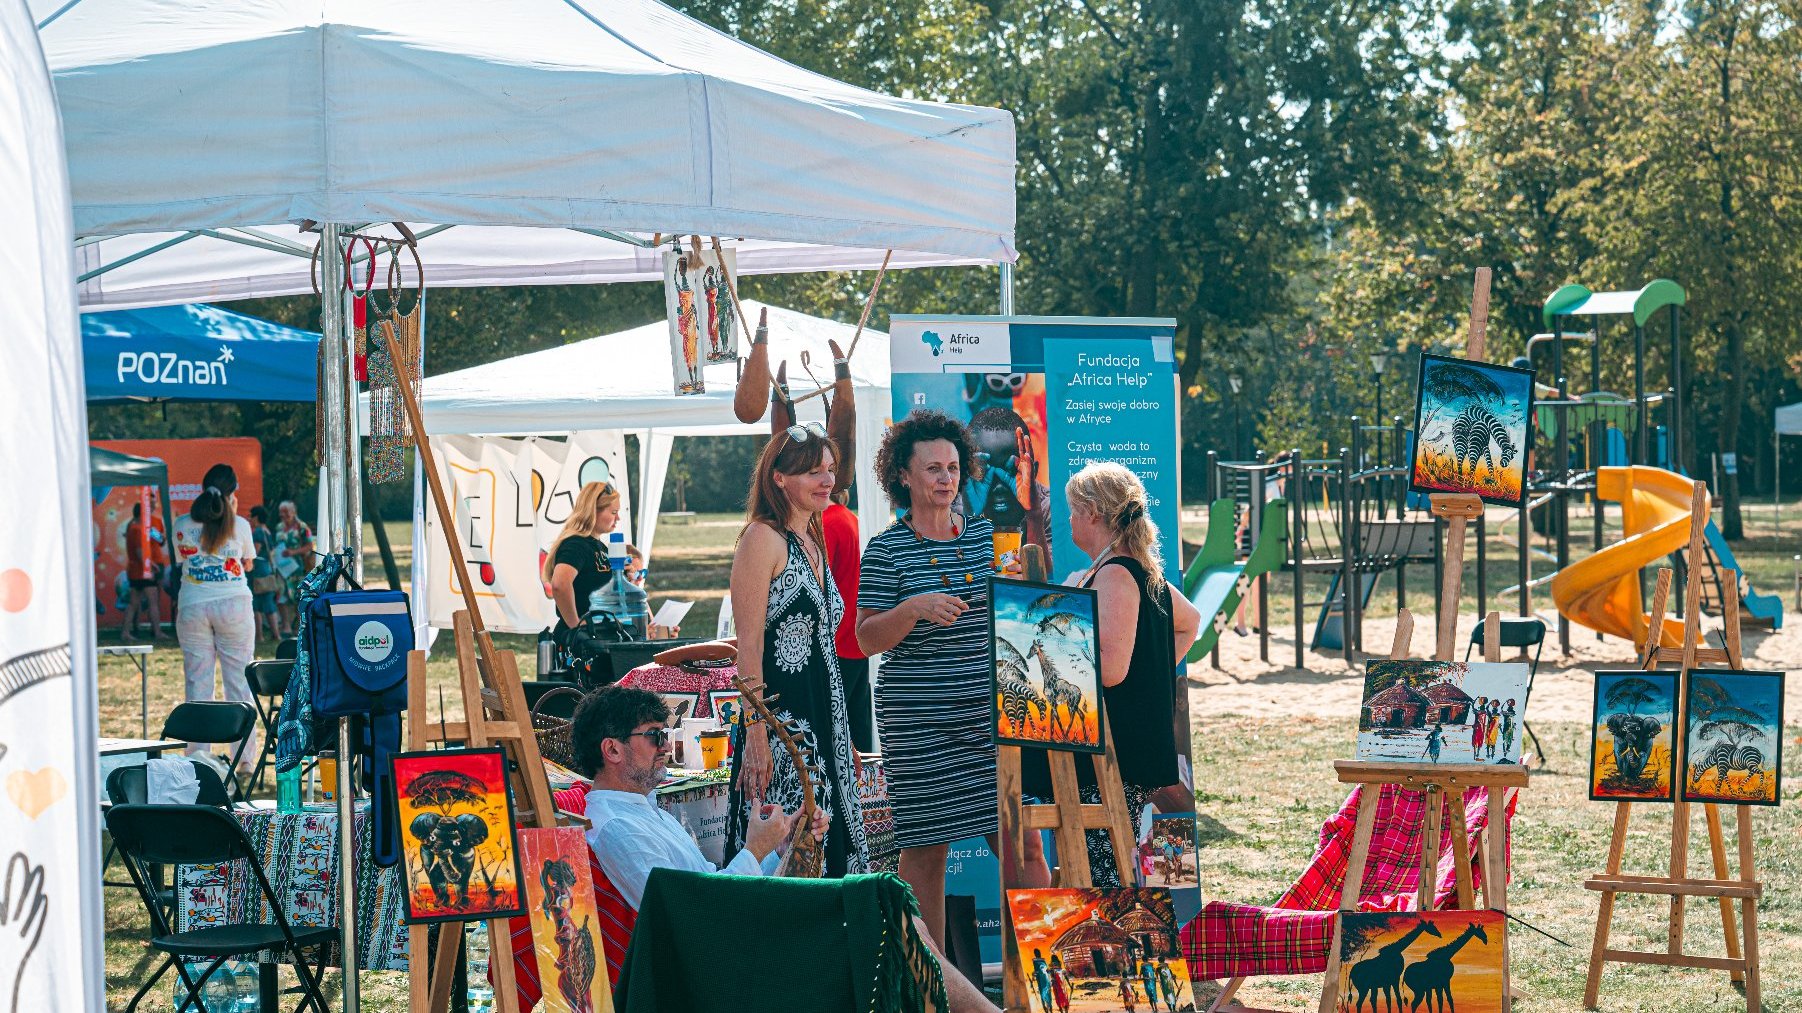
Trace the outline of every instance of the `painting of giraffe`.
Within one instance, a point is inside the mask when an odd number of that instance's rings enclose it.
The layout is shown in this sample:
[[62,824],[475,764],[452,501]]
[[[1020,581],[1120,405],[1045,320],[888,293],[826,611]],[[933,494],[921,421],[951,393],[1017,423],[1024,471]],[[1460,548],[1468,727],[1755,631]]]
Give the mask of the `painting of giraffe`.
[[1504,915],[1491,911],[1345,913],[1341,918],[1340,966],[1335,1013],[1502,1013],[1503,960],[1506,944]]
[[993,740],[998,744],[1014,744],[1093,753],[1102,752],[1102,710],[1098,635],[1096,631],[1097,595],[1091,590],[992,577],[991,646]]
[[1417,492],[1474,494],[1495,505],[1519,506],[1525,486],[1532,442],[1533,371],[1428,354],[1422,356],[1417,388],[1411,487]]

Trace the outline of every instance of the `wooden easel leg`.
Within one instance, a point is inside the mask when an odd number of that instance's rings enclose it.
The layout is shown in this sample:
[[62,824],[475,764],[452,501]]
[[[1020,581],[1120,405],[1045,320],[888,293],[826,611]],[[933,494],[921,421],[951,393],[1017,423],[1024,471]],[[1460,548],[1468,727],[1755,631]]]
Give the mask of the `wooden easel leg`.
[[[1508,907],[1507,887],[1508,869],[1507,853],[1509,837],[1506,811],[1509,800],[1509,789],[1492,786],[1487,789],[1486,800],[1488,826],[1485,836],[1484,864],[1486,893],[1489,909],[1506,914]],[[1512,998],[1510,947],[1504,946],[1502,957],[1503,996]]]
[[[1744,958],[1746,962],[1745,991],[1749,1013],[1758,1013],[1761,1005],[1760,962],[1757,927],[1757,899],[1747,897],[1742,903],[1742,926],[1744,934]],[[1739,804],[1736,808],[1736,831],[1739,865],[1739,878],[1746,883],[1756,882],[1756,877],[1750,806]]]
[[[1710,803],[1703,806],[1709,840],[1714,876],[1718,881],[1730,878],[1724,842],[1723,825],[1718,805]],[[1738,959],[1742,956],[1738,931],[1736,927],[1732,899],[1725,897],[1719,899],[1727,956],[1731,959]],[[1742,982],[1746,979],[1741,971],[1734,971],[1731,979],[1736,982]]]
[[519,1004],[511,940],[511,927],[507,919],[495,919],[487,922],[489,938],[489,972],[494,995],[494,1009],[499,1013],[519,1013]]
[[1451,834],[1457,890],[1458,906],[1463,909],[1473,909],[1475,896],[1466,805],[1463,791],[1454,789],[1448,796],[1451,810]]
[[1437,872],[1443,835],[1444,791],[1439,785],[1430,785],[1425,793],[1426,823],[1423,839],[1417,888],[1417,911],[1431,911],[1436,894]]
[[[1584,1008],[1596,1010],[1599,999],[1599,985],[1604,963],[1604,954],[1608,946],[1615,895],[1612,890],[1602,890],[1600,896],[1600,904],[1585,988]],[[1632,803],[1622,801],[1617,803],[1613,829],[1605,869],[1607,876],[1619,875],[1623,858]]]
[[455,967],[462,937],[462,923],[440,923],[436,951],[431,965],[429,1004],[426,1013],[448,1013],[450,998],[455,975]]
[[[1673,807],[1673,828],[1668,876],[1674,880],[1687,878],[1687,862],[1691,820],[1688,803],[1678,800]],[[1685,917],[1685,896],[1673,895],[1670,899],[1667,952],[1675,956],[1682,952]],[[1679,777],[1683,776],[1683,769],[1680,764],[1677,772]]]
[[1000,909],[1001,923],[1000,930],[1003,946],[1003,1008],[1012,1011],[1024,1011],[1030,1008],[1028,983],[1019,962],[1018,943],[1012,928],[1011,913],[1006,896],[1007,889],[1020,887],[1025,882],[1024,849],[1025,833],[1037,833],[1023,827],[1021,752],[1019,746],[998,746],[997,763],[997,779],[999,806],[998,837],[1003,852],[1000,857],[1002,895]]
[[428,951],[428,927],[424,925],[411,925],[408,929],[409,940],[408,944],[409,968],[408,983],[409,997],[408,1010],[425,1013],[429,1003],[430,959]]
[[1078,779],[1075,770],[1073,753],[1048,750],[1047,758],[1055,799],[1060,815],[1059,824],[1055,832],[1059,862],[1057,885],[1064,887],[1088,887],[1092,885],[1092,872],[1089,861]]
[[[1375,785],[1362,785],[1359,789],[1359,805],[1339,908],[1342,913],[1358,909],[1380,791]],[[1328,960],[1317,1013],[1333,1013],[1337,1004],[1338,979],[1341,967],[1340,953],[1343,927],[1342,920],[1335,918],[1333,935],[1329,947]]]
[[1243,976],[1230,979],[1226,982],[1220,993],[1210,1004],[1208,1008],[1208,1013],[1216,1013],[1228,1009],[1234,995],[1247,979]]

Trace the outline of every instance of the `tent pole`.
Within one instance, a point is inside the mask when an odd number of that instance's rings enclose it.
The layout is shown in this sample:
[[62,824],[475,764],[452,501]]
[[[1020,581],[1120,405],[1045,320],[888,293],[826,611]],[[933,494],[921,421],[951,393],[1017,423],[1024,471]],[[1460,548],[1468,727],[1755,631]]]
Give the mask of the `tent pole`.
[[1015,311],[1014,284],[1014,265],[1003,261],[999,266],[999,312],[1003,315],[1013,315]]

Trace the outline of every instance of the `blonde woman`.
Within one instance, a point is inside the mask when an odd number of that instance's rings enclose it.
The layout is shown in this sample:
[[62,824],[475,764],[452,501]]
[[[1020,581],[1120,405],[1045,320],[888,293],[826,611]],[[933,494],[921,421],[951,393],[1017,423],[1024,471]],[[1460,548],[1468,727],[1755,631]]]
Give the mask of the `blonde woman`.
[[606,547],[601,537],[613,531],[619,520],[621,496],[610,482],[590,482],[581,488],[570,516],[546,554],[541,572],[556,606],[558,624],[554,634],[558,643],[565,643],[568,633],[579,625],[589,608],[590,597],[612,577]]
[[[1177,757],[1188,745],[1177,741],[1173,716],[1179,703],[1176,665],[1197,638],[1201,616],[1194,606],[1164,577],[1156,524],[1149,519],[1147,493],[1136,475],[1117,463],[1088,464],[1066,483],[1072,540],[1093,562],[1065,583],[1095,589],[1099,598],[1097,624],[1104,700],[1130,812],[1141,812],[1152,793],[1181,781]],[[1124,886],[1103,833],[1092,833],[1088,839],[1092,876],[1096,887]],[[1025,750],[1023,783],[1027,795],[1045,799],[1051,796],[1050,777],[1043,750]],[[1077,764],[1082,798],[1092,804],[1100,801],[1089,764]]]

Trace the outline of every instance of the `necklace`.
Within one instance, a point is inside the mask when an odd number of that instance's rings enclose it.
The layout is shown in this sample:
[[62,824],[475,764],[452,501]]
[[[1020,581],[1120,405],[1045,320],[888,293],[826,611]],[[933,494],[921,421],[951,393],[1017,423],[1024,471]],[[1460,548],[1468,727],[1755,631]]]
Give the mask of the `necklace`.
[[[959,525],[957,515],[953,514],[951,520],[952,535],[950,548],[955,555],[956,561],[960,564],[965,560],[965,549],[957,542],[964,528]],[[903,516],[902,521],[914,536],[916,543],[922,543],[928,541],[914,525],[911,514]],[[941,586],[948,587],[952,586],[951,574],[947,573],[940,573]],[[963,584],[973,584],[975,580],[974,573],[966,571],[963,575]],[[929,565],[936,566],[940,565],[940,556],[936,553],[928,558]],[[936,543],[942,540],[932,539]]]
[[[902,516],[902,522],[914,535],[917,542],[926,540],[915,525],[911,513]],[[961,535],[962,529],[959,524],[958,515],[952,513],[950,522],[951,528],[951,540],[957,540]],[[961,547],[958,551],[958,558],[962,559],[962,552]]]

